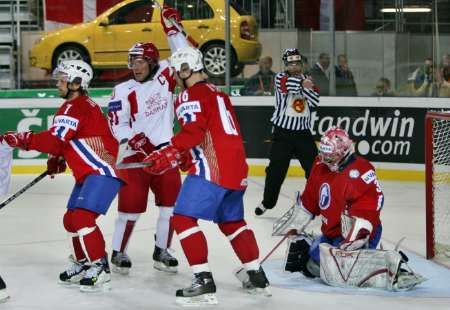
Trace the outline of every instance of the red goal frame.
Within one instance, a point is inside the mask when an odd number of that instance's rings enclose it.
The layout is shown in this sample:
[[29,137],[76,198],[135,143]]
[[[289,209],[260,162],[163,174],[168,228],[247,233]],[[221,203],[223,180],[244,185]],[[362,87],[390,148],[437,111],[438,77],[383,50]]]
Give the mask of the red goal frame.
[[434,241],[435,243],[434,232],[434,208],[433,177],[433,119],[446,120],[450,121],[450,112],[427,112],[425,118],[425,171],[426,205],[426,258],[431,259],[435,256]]

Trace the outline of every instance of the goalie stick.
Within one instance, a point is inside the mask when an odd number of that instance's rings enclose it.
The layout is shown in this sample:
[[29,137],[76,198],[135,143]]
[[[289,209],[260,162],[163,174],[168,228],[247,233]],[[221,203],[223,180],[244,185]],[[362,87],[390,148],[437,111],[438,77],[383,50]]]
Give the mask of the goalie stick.
[[[268,259],[283,242],[289,237],[295,235],[297,235],[297,230],[295,229],[290,229],[283,237],[266,255],[260,262],[261,265]],[[244,267],[240,266],[240,267],[236,268],[233,273],[238,280],[243,283],[243,285],[249,281],[249,277]]]
[[14,194],[0,204],[0,210],[18,197],[26,191],[37,183],[48,175],[48,171],[45,171],[19,190]]

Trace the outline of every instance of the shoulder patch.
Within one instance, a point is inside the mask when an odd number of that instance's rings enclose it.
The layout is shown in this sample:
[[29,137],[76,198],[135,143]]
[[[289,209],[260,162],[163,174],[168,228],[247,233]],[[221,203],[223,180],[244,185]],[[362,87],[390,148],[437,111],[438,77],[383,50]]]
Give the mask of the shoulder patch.
[[370,184],[372,182],[376,179],[376,175],[374,170],[371,169],[362,175],[361,178],[366,184]]
[[57,115],[56,117],[55,115],[53,126],[58,127],[65,127],[72,130],[76,131],[78,126],[79,120],[75,118],[65,115]]
[[177,107],[176,112],[178,119],[183,118],[185,124],[196,120],[196,116],[195,113],[200,113],[201,111],[201,106],[199,101],[186,101],[188,102],[183,102]]
[[111,112],[116,112],[122,110],[122,104],[121,100],[117,100],[115,101],[110,101],[108,105],[108,111]]
[[355,179],[359,177],[360,176],[360,172],[356,169],[351,169],[349,172],[349,177]]

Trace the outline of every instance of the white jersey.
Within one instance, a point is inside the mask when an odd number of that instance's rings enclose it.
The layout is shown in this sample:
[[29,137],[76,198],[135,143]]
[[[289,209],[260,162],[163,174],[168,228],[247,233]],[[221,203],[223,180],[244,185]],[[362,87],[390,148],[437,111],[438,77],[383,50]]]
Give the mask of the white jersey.
[[[163,60],[159,62],[159,68],[152,79],[141,83],[132,79],[115,86],[109,104],[108,113],[112,130],[114,135],[119,142],[126,138],[129,139],[142,132],[150,141],[155,146],[169,142],[173,135],[174,114],[173,95],[176,83],[174,70],[170,67],[168,60]],[[169,36],[170,47],[176,49],[187,46],[187,41],[180,35]]]

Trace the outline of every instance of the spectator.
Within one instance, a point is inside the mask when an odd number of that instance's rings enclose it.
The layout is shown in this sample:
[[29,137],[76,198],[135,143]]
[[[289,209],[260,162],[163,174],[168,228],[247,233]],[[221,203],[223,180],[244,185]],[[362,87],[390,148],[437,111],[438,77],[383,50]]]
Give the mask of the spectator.
[[330,63],[330,59],[328,53],[321,53],[319,56],[318,62],[312,67],[311,71],[311,75],[313,79],[314,85],[319,88],[320,96],[329,96],[329,77],[327,69],[328,69]]
[[450,65],[443,67],[442,76],[442,82],[440,85],[439,93],[439,97],[450,97]]
[[353,75],[349,68],[347,59],[346,55],[342,54],[337,56],[337,60],[338,64],[335,69],[336,77],[336,96],[357,96],[357,91],[356,86]]
[[392,97],[397,95],[391,89],[391,84],[390,80],[384,77],[382,77],[377,81],[376,85],[375,90],[372,94],[372,96],[377,96],[382,97],[386,96],[387,97]]
[[274,90],[273,84],[275,73],[271,70],[272,64],[272,59],[269,55],[265,57],[261,57],[259,61],[259,70],[256,74],[252,76],[246,81],[244,86],[241,90],[241,95],[256,96],[268,95],[272,95]]
[[436,74],[435,66],[431,58],[426,58],[423,66],[418,68],[412,73],[408,79],[408,83],[410,92],[413,96],[421,96],[434,97],[438,95],[438,89],[439,89],[437,81],[438,81]]
[[310,76],[311,74],[311,69],[308,62],[308,58],[306,56],[302,55],[301,54],[302,62],[302,70],[304,75],[306,76]]

